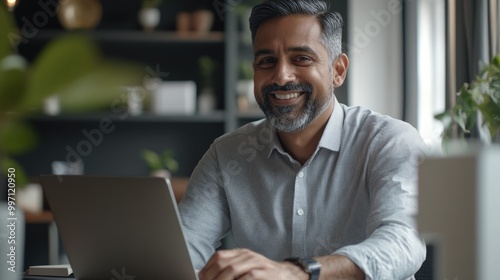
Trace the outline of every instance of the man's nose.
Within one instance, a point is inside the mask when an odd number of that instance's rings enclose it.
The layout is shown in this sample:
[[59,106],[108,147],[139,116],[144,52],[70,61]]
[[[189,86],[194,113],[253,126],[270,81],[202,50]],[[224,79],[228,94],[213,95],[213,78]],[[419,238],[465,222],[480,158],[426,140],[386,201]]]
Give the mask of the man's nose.
[[278,63],[277,63],[274,70],[273,77],[273,82],[277,84],[278,85],[283,86],[286,84],[295,80],[295,75],[293,69],[293,68],[289,63],[282,61]]

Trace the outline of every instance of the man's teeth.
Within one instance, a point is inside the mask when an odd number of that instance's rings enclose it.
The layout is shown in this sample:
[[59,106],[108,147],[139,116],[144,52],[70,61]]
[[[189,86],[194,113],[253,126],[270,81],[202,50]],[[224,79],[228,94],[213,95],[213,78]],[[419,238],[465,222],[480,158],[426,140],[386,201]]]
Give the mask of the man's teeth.
[[284,94],[276,94],[275,92],[275,97],[278,99],[284,100],[289,99],[295,98],[299,96],[301,94],[297,92],[296,93]]

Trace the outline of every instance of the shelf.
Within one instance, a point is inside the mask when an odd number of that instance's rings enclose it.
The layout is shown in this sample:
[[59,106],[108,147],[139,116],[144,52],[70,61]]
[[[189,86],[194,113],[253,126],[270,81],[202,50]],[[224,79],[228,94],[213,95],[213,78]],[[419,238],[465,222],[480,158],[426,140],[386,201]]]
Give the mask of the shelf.
[[107,42],[111,41],[116,42],[154,43],[183,43],[181,44],[189,43],[198,44],[214,43],[218,44],[224,42],[224,32],[209,32],[205,34],[189,33],[183,33],[164,31],[160,31],[148,32],[142,31],[106,30],[76,31],[56,30],[41,30],[34,39],[39,40],[48,41],[64,35],[77,34],[82,34],[91,36],[97,40],[103,42]]
[[141,115],[134,116],[122,114],[104,113],[83,114],[79,115],[75,114],[69,114],[53,116],[45,115],[38,115],[27,118],[32,121],[43,122],[90,122],[99,121],[105,118],[109,118],[114,122],[165,122],[188,123],[224,123],[225,115],[223,111],[216,111],[212,113],[188,115],[160,115],[149,113],[145,113]]
[[49,211],[45,211],[38,213],[28,212],[24,212],[25,216],[25,219],[26,223],[31,224],[50,224],[53,220],[53,216],[51,212]]

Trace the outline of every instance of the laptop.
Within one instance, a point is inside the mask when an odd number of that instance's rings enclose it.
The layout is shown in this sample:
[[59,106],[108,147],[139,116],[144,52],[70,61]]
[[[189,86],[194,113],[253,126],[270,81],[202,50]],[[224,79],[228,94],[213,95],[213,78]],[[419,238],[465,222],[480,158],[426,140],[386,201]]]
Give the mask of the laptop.
[[66,253],[76,279],[83,280],[118,280],[122,279],[149,280],[196,280],[197,276],[193,267],[183,233],[176,201],[169,181],[159,177],[122,177],[71,175],[40,175],[41,183],[52,212]]

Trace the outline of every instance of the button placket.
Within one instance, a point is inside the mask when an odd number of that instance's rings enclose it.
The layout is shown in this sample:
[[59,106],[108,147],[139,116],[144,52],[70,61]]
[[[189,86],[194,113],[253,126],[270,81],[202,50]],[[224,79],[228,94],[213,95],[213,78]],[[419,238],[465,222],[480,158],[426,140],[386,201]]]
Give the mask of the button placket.
[[300,255],[304,254],[305,250],[305,243],[304,243],[306,232],[306,218],[305,211],[307,208],[307,190],[304,178],[306,173],[302,170],[296,174],[295,181],[294,201],[293,206],[294,211],[293,216],[293,244],[294,244],[292,252],[295,255]]

